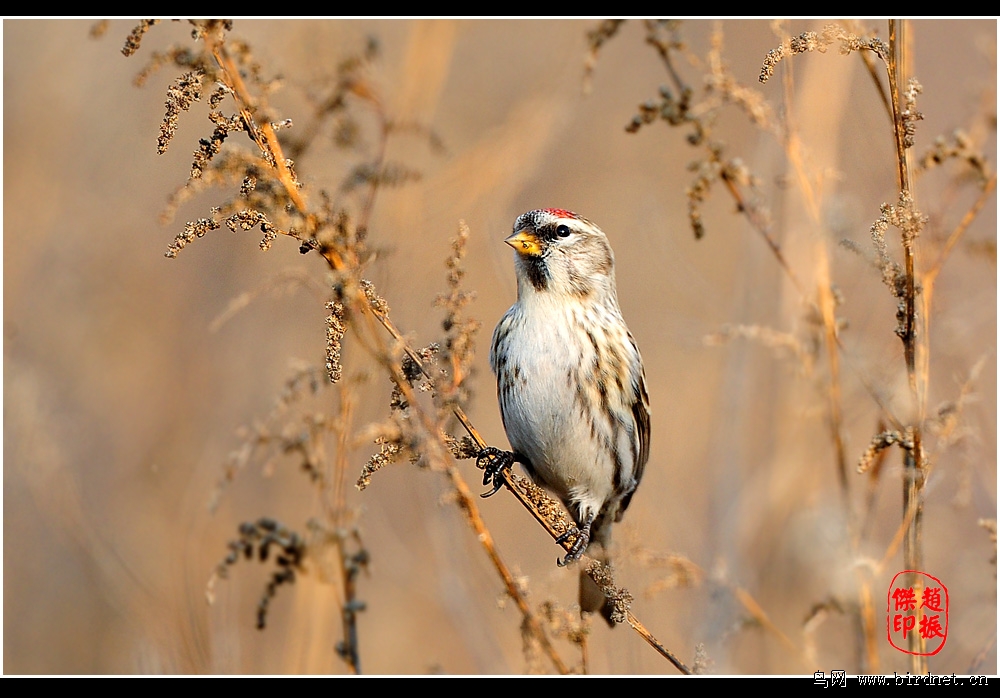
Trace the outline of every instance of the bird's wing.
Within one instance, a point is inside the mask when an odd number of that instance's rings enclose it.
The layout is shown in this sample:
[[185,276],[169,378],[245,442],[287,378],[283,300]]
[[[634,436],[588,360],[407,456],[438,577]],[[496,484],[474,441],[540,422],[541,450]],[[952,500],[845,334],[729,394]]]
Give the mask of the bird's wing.
[[638,458],[635,465],[635,481],[637,486],[641,479],[650,454],[650,423],[649,402],[645,382],[644,371],[640,368],[639,380],[636,389],[632,409],[633,417],[635,421],[639,441]]
[[632,404],[632,415],[638,440],[637,458],[634,464],[634,485],[633,490],[624,496],[615,515],[615,521],[620,521],[631,500],[635,490],[643,475],[650,452],[650,424],[649,401],[645,383],[645,377],[641,359],[631,334],[628,335],[638,361],[638,377],[633,387]]

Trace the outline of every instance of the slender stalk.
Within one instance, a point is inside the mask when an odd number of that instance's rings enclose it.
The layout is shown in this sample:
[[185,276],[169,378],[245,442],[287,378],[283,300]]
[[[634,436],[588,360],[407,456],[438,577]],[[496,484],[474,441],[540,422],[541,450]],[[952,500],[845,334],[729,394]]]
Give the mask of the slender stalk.
[[[913,512],[903,540],[904,568],[910,570],[923,569],[922,533],[922,492],[924,481],[924,469],[921,426],[924,414],[923,393],[917,371],[917,312],[914,236],[904,231],[902,238],[905,275],[904,312],[902,332],[904,356],[911,395],[916,413],[913,426],[913,448],[904,452],[903,485],[903,512]],[[906,57],[904,52],[906,23],[902,20],[889,20],[889,79],[893,118],[893,128],[897,153],[897,173],[900,192],[911,201],[913,197],[910,188],[909,167],[901,105],[901,86]],[[926,674],[925,641],[918,632],[909,634],[909,650],[911,654],[911,671],[915,674]],[[922,591],[920,576],[911,574],[914,593],[919,600]],[[917,608],[918,622],[921,611]],[[921,341],[926,342],[926,333]]]
[[630,612],[627,613],[627,621],[632,628],[652,647],[684,674],[689,675],[693,674],[692,670],[672,653],[670,650],[660,644],[637,618]]
[[[814,246],[814,260],[816,280],[816,309],[822,321],[822,335],[829,372],[826,394],[830,437],[832,441],[834,464],[846,525],[846,535],[851,557],[857,559],[860,543],[858,519],[851,500],[848,460],[844,436],[841,379],[841,344],[837,326],[836,301],[832,288],[829,250],[825,239],[819,239]],[[815,184],[807,167],[795,116],[793,94],[793,66],[790,62],[783,73],[783,86],[785,94],[786,114],[783,144],[788,160],[792,164],[804,205],[812,225],[818,227],[822,225],[821,204],[822,193]],[[870,616],[871,581],[859,570],[855,573],[858,595],[851,603],[850,614],[857,658],[862,670],[875,671],[878,667],[877,637]]]
[[743,214],[754,229],[762,236],[778,263],[801,297],[806,297],[803,286],[784,255],[781,246],[775,238],[769,225],[747,203],[737,184],[729,177],[722,175],[722,180],[737,206],[737,211]]
[[943,248],[934,264],[923,274],[923,285],[925,293],[928,285],[933,283],[951,252],[960,239],[988,201],[997,184],[997,176],[995,172],[983,187],[979,196],[947,239]]
[[249,133],[255,141],[268,162],[274,169],[287,194],[298,211],[307,216],[307,205],[282,153],[281,147],[273,128],[268,121],[258,124],[254,121],[255,101],[241,77],[238,69],[222,43],[213,41],[206,37],[213,55],[228,80],[228,85],[236,95],[242,117]]
[[562,660],[548,638],[520,590],[513,575],[502,559],[491,535],[476,506],[476,500],[458,469],[450,462],[446,471],[449,479],[460,498],[460,505],[477,534],[477,538],[500,575],[508,594],[516,603],[526,623],[544,651],[560,674],[570,674],[570,669]]

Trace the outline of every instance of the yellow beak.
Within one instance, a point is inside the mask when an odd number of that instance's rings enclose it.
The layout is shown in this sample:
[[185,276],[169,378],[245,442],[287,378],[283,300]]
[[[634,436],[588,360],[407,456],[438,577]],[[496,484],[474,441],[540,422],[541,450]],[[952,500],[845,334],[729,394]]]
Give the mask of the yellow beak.
[[533,233],[526,229],[524,229],[513,234],[504,240],[505,242],[521,255],[532,256],[537,256],[541,254],[541,246],[538,237]]

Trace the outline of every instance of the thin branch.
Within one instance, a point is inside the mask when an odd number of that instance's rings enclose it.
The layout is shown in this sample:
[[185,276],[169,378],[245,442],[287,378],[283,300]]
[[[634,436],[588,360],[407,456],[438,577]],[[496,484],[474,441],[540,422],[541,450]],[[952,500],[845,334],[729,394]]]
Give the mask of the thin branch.
[[289,169],[276,134],[267,118],[260,125],[255,122],[254,115],[256,108],[255,101],[246,86],[237,67],[228,53],[223,43],[214,41],[209,34],[206,38],[213,56],[227,79],[227,86],[232,89],[238,100],[241,114],[248,132],[255,141],[268,162],[277,172],[278,178],[298,211],[309,219],[315,220],[308,213],[306,202],[294,177]]
[[632,628],[652,647],[675,666],[682,673],[686,675],[692,675],[694,672],[668,649],[659,643],[656,639],[634,615],[629,611],[627,614],[627,621]]
[[[904,451],[903,487],[904,519],[909,521],[903,543],[905,568],[919,571],[923,565],[921,534],[922,530],[922,492],[924,481],[924,469],[921,425],[924,417],[923,392],[918,383],[916,359],[917,345],[916,293],[914,235],[911,231],[903,231],[902,238],[905,274],[903,333],[904,355],[910,389],[918,414],[913,429],[913,448]],[[893,110],[893,131],[896,145],[898,182],[901,195],[912,202],[909,177],[909,167],[901,100],[901,73],[906,63],[904,52],[906,44],[904,35],[906,24],[904,20],[889,20],[889,71],[890,94]],[[916,674],[926,673],[927,663],[923,655],[924,639],[916,632],[909,636],[909,647],[911,654],[911,670]],[[916,588],[921,584],[919,577],[913,580]]]
[[500,575],[509,596],[514,600],[531,631],[560,674],[569,674],[570,670],[558,655],[524,597],[511,572],[500,556],[492,536],[479,513],[476,500],[458,469],[453,464],[449,463],[446,470],[447,475],[460,499],[460,505],[492,563]]
[[985,184],[979,196],[947,239],[938,257],[930,268],[923,276],[924,289],[925,293],[928,285],[932,284],[955,246],[985,205],[996,187],[997,181],[997,176],[995,172]]
[[767,223],[747,203],[737,185],[730,177],[722,176],[722,180],[736,203],[738,212],[742,213],[751,225],[763,238],[779,264],[794,286],[800,297],[805,297],[804,288],[794,271],[784,256],[780,245],[773,235]]

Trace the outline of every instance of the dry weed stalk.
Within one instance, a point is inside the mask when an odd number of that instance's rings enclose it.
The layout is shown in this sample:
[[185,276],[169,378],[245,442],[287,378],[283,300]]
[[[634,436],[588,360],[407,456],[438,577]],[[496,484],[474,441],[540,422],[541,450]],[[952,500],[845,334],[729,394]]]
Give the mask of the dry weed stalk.
[[[926,290],[918,279],[916,242],[927,220],[916,208],[910,175],[910,150],[915,143],[916,123],[924,117],[916,108],[916,99],[922,88],[915,78],[907,76],[906,42],[903,37],[906,22],[889,20],[889,44],[875,38],[863,39],[837,25],[827,25],[819,35],[809,32],[785,41],[782,46],[768,54],[760,78],[763,83],[773,72],[774,63],[785,57],[806,51],[821,50],[835,41],[840,42],[840,52],[845,55],[854,51],[871,52],[883,63],[888,86],[888,96],[883,100],[889,104],[896,159],[898,201],[895,205],[883,204],[881,214],[871,228],[872,240],[883,281],[899,301],[895,332],[902,342],[905,367],[915,413],[902,420],[886,410],[885,417],[898,426],[890,430],[880,430],[860,459],[857,471],[879,473],[884,450],[895,444],[903,450],[903,522],[888,550],[893,550],[899,537],[903,538],[903,567],[909,570],[924,569],[922,546],[923,490],[929,466],[924,446],[927,387],[929,381],[928,342],[930,306]],[[861,577],[859,588],[859,605],[868,665],[865,670],[878,670],[870,577]],[[909,633],[911,668],[914,674],[926,673],[925,640],[920,633]],[[898,230],[903,257],[902,266],[891,259],[884,237],[891,226]],[[967,147],[958,151],[975,167],[982,168],[983,159],[969,156]],[[852,546],[857,557],[859,529],[852,523]],[[914,574],[910,581],[918,598],[921,592],[920,577]],[[838,339],[836,346],[828,345],[831,357],[844,350]],[[887,409],[879,400],[880,409]]]
[[[365,349],[388,375],[394,386],[390,420],[369,430],[380,448],[363,472],[359,488],[380,468],[406,452],[417,464],[446,473],[455,498],[522,614],[525,629],[560,673],[569,673],[499,552],[453,459],[474,457],[487,446],[462,409],[477,323],[461,314],[471,295],[461,289],[461,262],[468,231],[462,224],[448,260],[448,293],[438,300],[446,312],[444,343],[423,351],[414,350],[390,320],[388,304],[362,274],[372,258],[365,242],[369,223],[379,189],[412,180],[418,174],[385,158],[388,138],[397,131],[426,132],[410,125],[392,123],[363,70],[375,53],[375,45],[339,66],[340,78],[329,95],[320,100],[312,122],[298,139],[280,140],[278,132],[292,123],[273,114],[266,97],[278,84],[265,78],[248,45],[228,37],[232,22],[216,20],[190,21],[196,48],[175,47],[152,56],[136,82],[143,83],[160,67],[172,64],[184,71],[168,90],[166,111],[157,145],[158,153],[168,150],[179,118],[210,90],[208,101],[212,135],[202,139],[194,154],[188,183],[172,195],[163,217],[169,221],[180,204],[210,186],[238,187],[238,194],[211,211],[208,217],[188,222],[165,253],[171,258],[197,239],[224,226],[233,231],[260,229],[262,251],[280,236],[295,238],[302,253],[317,253],[326,261],[334,280],[327,308],[326,378],[333,383],[343,379],[342,348],[347,337]],[[305,436],[278,435],[258,424],[228,467],[223,481],[233,478],[260,446],[277,445],[282,452],[298,452],[306,470],[323,491],[324,519],[310,522],[314,543],[304,546],[302,537],[272,521],[245,526],[233,552],[252,553],[256,534],[266,537],[260,548],[262,557],[278,530],[283,547],[296,551],[279,559],[281,567],[261,602],[261,619],[278,585],[292,581],[312,547],[323,543],[338,550],[344,637],[337,650],[353,672],[360,672],[355,616],[365,606],[356,599],[356,580],[369,558],[344,501],[343,485],[353,396],[344,390],[339,419],[308,418]],[[299,158],[330,118],[342,115],[350,99],[365,104],[379,124],[375,159],[356,166],[336,198],[319,191],[320,205],[311,205],[286,150]],[[555,539],[570,526],[556,503],[507,470],[502,477],[505,485]],[[607,570],[595,565],[590,574],[618,600],[619,615],[684,674],[689,669],[658,642],[628,609],[629,592],[616,588]],[[143,21],[130,35],[123,53],[132,56],[155,21]],[[323,436],[331,431],[337,436],[337,457],[331,467],[323,446]],[[232,134],[245,134],[253,144],[253,151],[223,147]],[[460,440],[445,432],[453,417],[470,435]],[[279,413],[300,392],[295,378],[289,399],[279,400]],[[350,194],[361,198],[355,209],[336,202]],[[418,395],[420,391],[430,392],[434,408],[425,407]],[[311,392],[318,390],[315,371],[309,372]],[[227,559],[216,571],[220,578],[233,560]],[[221,109],[229,101],[236,107],[230,115]],[[353,137],[349,125],[341,134],[346,141]]]
[[[768,54],[759,79],[763,82],[772,75],[774,63],[785,57],[806,51],[821,50],[835,41],[839,42],[842,55],[857,51],[873,53],[883,63],[888,89],[884,100],[889,106],[896,157],[898,200],[895,205],[882,204],[881,214],[871,228],[871,237],[882,279],[899,301],[895,332],[902,342],[905,366],[914,414],[902,419],[894,415],[879,400],[879,406],[896,428],[878,433],[860,459],[858,473],[865,473],[874,464],[880,464],[884,450],[895,444],[903,450],[903,521],[901,525],[904,570],[924,569],[922,546],[923,489],[929,466],[924,445],[927,387],[929,381],[928,342],[930,304],[917,272],[917,240],[927,220],[916,208],[910,174],[910,152],[915,143],[916,125],[924,117],[916,108],[917,95],[923,90],[915,78],[905,75],[909,72],[904,37],[906,22],[889,20],[889,44],[875,38],[863,39],[837,25],[827,25],[819,35],[809,32],[785,41],[782,46]],[[867,670],[878,670],[870,577],[861,577],[859,587],[860,626],[866,649]],[[916,674],[926,673],[925,640],[920,633],[910,633],[911,670]],[[884,237],[891,227],[898,229],[903,257],[902,265],[891,259]],[[845,350],[834,333],[835,345],[827,344],[831,359]],[[860,532],[856,523],[852,523],[852,546],[857,557]],[[910,581],[918,598],[921,592],[920,576],[914,574]],[[983,159],[969,156],[967,147],[961,152],[970,163],[981,164]],[[888,545],[891,551],[895,546],[895,540]]]
[[[634,133],[657,120],[687,130],[687,142],[703,154],[688,167],[696,176],[687,190],[689,217],[696,239],[706,235],[701,209],[718,182],[722,184],[752,228],[764,240],[777,263],[804,302],[818,338],[801,341],[788,333],[754,325],[729,326],[705,340],[715,345],[738,336],[787,350],[809,369],[822,346],[828,366],[825,388],[835,463],[853,559],[860,559],[860,544],[869,527],[860,525],[852,504],[841,392],[841,360],[845,359],[892,428],[881,426],[859,462],[858,471],[869,474],[868,512],[872,509],[874,488],[888,447],[899,446],[903,454],[903,512],[899,531],[888,545],[886,559],[901,541],[905,570],[923,569],[922,539],[923,489],[930,466],[924,440],[928,421],[926,400],[930,371],[928,334],[934,281],[949,253],[995,192],[996,177],[963,130],[937,141],[920,162],[925,170],[952,158],[965,162],[982,193],[946,240],[937,260],[921,273],[918,263],[919,239],[927,220],[917,209],[911,179],[911,155],[922,114],[916,107],[922,85],[910,75],[903,38],[906,22],[889,21],[889,42],[837,24],[828,24],[822,29],[788,37],[781,23],[774,23],[782,44],[767,53],[758,76],[762,84],[772,77],[779,63],[806,52],[824,52],[834,44],[842,55],[860,54],[890,119],[898,187],[894,203],[883,204],[881,214],[870,230],[876,266],[899,304],[894,331],[900,337],[913,412],[905,417],[895,415],[854,362],[840,339],[843,322],[837,315],[839,297],[832,280],[826,243],[817,245],[815,289],[809,291],[788,262],[771,227],[767,207],[756,194],[756,179],[740,158],[730,155],[713,134],[715,114],[723,104],[738,107],[757,128],[778,138],[791,167],[812,229],[822,229],[820,177],[811,171],[791,112],[793,85],[790,63],[783,72],[784,116],[779,119],[762,94],[740,85],[728,72],[721,58],[721,29],[716,30],[706,62],[689,53],[676,21],[645,21],[646,39],[662,59],[670,84],[660,88],[658,99],[644,102],[625,131]],[[823,603],[822,607],[854,616],[860,671],[878,671],[879,660],[871,575],[866,565],[858,565],[858,597],[848,605]],[[683,55],[706,73],[700,94],[681,77],[676,58]],[[910,633],[912,672],[927,673],[920,634]],[[621,26],[605,24],[590,35],[592,56]],[[892,227],[898,231],[903,261],[894,261],[884,236]],[[806,624],[811,632],[827,613],[812,613]]]

